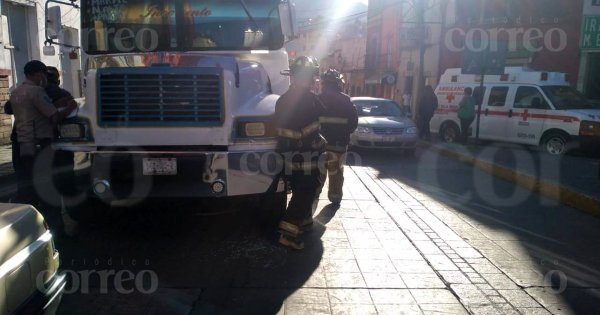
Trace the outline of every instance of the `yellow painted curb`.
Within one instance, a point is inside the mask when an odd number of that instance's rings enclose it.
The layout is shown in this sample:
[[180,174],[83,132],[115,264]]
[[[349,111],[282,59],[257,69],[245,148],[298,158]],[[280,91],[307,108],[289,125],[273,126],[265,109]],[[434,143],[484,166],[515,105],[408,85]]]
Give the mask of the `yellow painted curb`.
[[488,161],[480,160],[472,156],[466,155],[449,149],[441,148],[429,145],[428,148],[432,148],[442,154],[456,159],[460,161],[474,166],[492,175],[517,184],[552,200],[558,201],[562,204],[596,216],[600,216],[600,199],[588,195],[574,190],[562,185],[547,181],[536,177],[529,174],[506,167],[498,165]]

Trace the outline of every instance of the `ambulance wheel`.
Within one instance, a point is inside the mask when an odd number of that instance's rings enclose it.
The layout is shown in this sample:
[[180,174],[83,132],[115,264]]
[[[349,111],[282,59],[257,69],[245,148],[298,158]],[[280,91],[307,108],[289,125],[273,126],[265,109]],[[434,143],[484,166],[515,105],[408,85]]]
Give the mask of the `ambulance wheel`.
[[460,132],[459,128],[453,123],[445,123],[442,127],[440,131],[440,136],[443,141],[447,143],[453,143],[457,142],[459,138]]
[[561,132],[552,132],[546,135],[545,135],[542,141],[542,146],[545,152],[551,155],[561,155],[565,154],[568,150],[568,146],[569,144],[567,135]]

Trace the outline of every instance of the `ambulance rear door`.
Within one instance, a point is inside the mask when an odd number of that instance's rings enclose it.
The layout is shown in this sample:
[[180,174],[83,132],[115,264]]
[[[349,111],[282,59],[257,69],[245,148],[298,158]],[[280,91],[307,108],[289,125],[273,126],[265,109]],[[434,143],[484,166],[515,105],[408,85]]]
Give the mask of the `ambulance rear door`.
[[507,141],[517,143],[533,145],[539,145],[540,139],[548,112],[551,108],[544,94],[538,86],[530,85],[519,85],[516,89],[514,100],[512,103],[512,108],[509,112],[509,116],[510,124],[507,129],[508,135]]
[[510,93],[514,93],[514,89],[511,90],[510,85],[490,85],[486,90],[486,96],[482,105],[480,133],[481,138],[487,140],[507,141],[509,126],[511,122],[508,118],[510,109],[510,107],[507,102]]

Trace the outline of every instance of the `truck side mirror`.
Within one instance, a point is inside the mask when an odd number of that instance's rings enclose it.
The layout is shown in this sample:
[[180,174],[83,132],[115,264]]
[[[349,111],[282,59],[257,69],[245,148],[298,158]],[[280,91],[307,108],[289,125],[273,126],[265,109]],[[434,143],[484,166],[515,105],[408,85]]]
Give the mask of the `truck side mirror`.
[[62,32],[61,9],[59,6],[54,6],[48,8],[46,12],[46,31],[47,39],[58,39],[59,35]]
[[297,24],[295,6],[288,1],[286,1],[279,4],[279,14],[281,25],[283,35],[290,39],[295,39],[298,35]]

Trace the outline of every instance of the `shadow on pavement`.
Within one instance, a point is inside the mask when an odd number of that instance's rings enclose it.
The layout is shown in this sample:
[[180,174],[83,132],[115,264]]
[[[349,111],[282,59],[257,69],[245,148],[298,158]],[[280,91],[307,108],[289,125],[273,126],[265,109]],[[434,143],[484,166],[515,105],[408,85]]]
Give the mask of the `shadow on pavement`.
[[[116,314],[135,313],[164,314],[276,314],[281,308],[284,300],[307,282],[319,265],[323,252],[323,247],[320,238],[326,228],[318,224],[306,237],[306,248],[302,251],[291,251],[277,244],[274,235],[265,236],[261,231],[250,203],[241,202],[233,204],[212,200],[153,202],[122,210],[120,214],[113,211],[110,222],[89,223],[82,226],[83,233],[76,239],[58,238],[56,243],[62,258],[62,269],[81,278],[83,273],[94,271],[126,271],[135,275],[135,280],[123,281],[112,276],[103,284],[100,276],[89,277],[89,291],[81,281],[70,281],[73,293],[65,295],[60,310],[62,314]],[[119,293],[120,285],[133,292],[126,294]],[[225,204],[231,210],[238,210],[233,212],[223,211]],[[137,282],[141,274],[147,275],[144,279]]]
[[390,152],[362,152],[363,165],[379,171],[378,177],[393,179],[402,184],[418,190],[433,199],[459,212],[470,224],[464,228],[471,233],[463,238],[484,255],[521,287],[525,289],[539,301],[547,301],[552,304],[551,312],[591,314],[597,312],[600,306],[600,253],[597,249],[597,241],[600,237],[600,219],[540,197],[513,184],[431,151],[420,151],[416,157],[407,158]]

